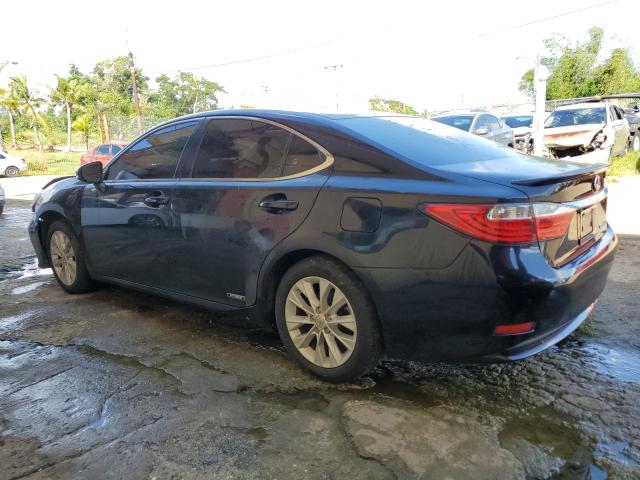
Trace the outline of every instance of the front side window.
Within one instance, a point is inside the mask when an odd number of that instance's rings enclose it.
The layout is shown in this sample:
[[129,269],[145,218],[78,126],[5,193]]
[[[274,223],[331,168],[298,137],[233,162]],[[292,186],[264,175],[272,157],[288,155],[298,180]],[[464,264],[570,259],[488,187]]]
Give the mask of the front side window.
[[169,126],[148,135],[133,145],[116,160],[109,168],[107,174],[107,180],[161,179],[170,178],[174,176],[180,156],[190,136],[194,132],[197,121],[181,123]]
[[285,152],[291,136],[289,132],[270,124],[254,120],[244,119],[211,119],[207,125],[196,160],[193,173],[193,178],[218,178],[241,179],[272,178],[280,177],[282,169]]
[[109,145],[101,145],[97,147],[96,146],[95,152],[96,154],[103,155],[107,155],[110,153],[109,150]]
[[122,148],[120,146],[116,145],[112,145],[111,147],[111,151],[113,155],[114,155],[122,150]]

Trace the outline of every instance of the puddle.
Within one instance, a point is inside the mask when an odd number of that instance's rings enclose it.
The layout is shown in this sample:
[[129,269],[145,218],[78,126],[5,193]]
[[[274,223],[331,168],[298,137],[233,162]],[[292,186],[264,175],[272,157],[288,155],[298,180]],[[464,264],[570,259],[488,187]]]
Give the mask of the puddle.
[[0,280],[8,281],[9,280],[13,281],[45,276],[49,276],[53,275],[51,268],[42,269],[38,267],[38,262],[36,257],[27,257],[31,260],[19,269],[10,269],[8,268],[0,270]]
[[640,382],[640,353],[632,350],[616,347],[610,347],[596,343],[587,343],[579,347],[579,355],[585,355],[587,362],[592,364],[597,372],[625,382],[632,382],[636,383]]
[[5,207],[4,212],[0,217],[0,227],[15,228],[27,228],[31,219],[32,215],[30,208]]
[[629,443],[623,440],[615,440],[613,441],[607,442],[599,446],[598,450],[595,452],[597,456],[608,456],[612,457],[616,459],[622,463],[633,465],[638,465],[626,452],[630,447]]
[[4,333],[17,327],[18,327],[23,323],[39,314],[40,312],[36,310],[16,314],[16,315],[5,317],[0,318],[0,333]]
[[43,285],[45,285],[48,283],[43,281],[44,282],[37,282],[29,284],[19,287],[17,287],[11,290],[11,294],[14,295],[19,295],[27,293],[32,291],[35,290]]

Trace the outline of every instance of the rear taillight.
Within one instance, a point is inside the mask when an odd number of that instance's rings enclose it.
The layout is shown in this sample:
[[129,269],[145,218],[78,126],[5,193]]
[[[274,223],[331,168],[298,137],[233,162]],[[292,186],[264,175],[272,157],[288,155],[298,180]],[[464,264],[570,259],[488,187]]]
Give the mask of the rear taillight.
[[567,231],[576,213],[575,209],[565,205],[549,203],[528,204],[477,205],[473,204],[429,204],[421,205],[421,209],[428,215],[448,226],[477,239],[498,243],[515,244],[532,243],[538,240],[543,241],[563,237]]

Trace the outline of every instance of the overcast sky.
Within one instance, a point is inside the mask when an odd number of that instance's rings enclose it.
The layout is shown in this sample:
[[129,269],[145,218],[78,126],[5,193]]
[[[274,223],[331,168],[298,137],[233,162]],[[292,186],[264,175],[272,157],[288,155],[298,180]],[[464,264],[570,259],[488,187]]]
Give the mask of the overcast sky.
[[[589,27],[600,24],[606,31],[605,50],[618,46],[630,46],[636,63],[640,63],[640,39],[636,0],[617,0],[601,6],[606,0],[468,1],[411,2],[398,0],[356,2],[325,0],[321,2],[287,1],[219,1],[141,2],[117,0],[104,2],[22,1],[2,5],[2,38],[0,42],[0,61],[15,60],[20,64],[7,66],[0,75],[0,85],[6,84],[9,75],[24,73],[42,93],[53,83],[54,74],[65,74],[72,62],[84,71],[90,71],[98,60],[124,54],[131,48],[138,64],[152,80],[163,71],[171,75],[184,68],[222,84],[229,93],[220,98],[223,107],[245,104],[259,107],[304,110],[328,110],[363,111],[373,95],[403,100],[421,111],[524,101],[516,88],[522,73],[532,66],[545,38],[560,32],[574,41],[585,40]],[[593,5],[600,6],[544,21],[537,21]],[[323,67],[341,64],[337,71]],[[267,56],[261,60],[233,63]]]

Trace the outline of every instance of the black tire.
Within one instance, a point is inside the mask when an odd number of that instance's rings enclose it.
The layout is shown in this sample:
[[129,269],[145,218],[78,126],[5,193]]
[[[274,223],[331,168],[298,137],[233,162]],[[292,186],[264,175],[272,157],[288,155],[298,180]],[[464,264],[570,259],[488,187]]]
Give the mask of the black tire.
[[[276,293],[275,302],[276,323],[279,335],[290,356],[306,369],[323,380],[334,382],[345,382],[352,381],[368,373],[378,365],[382,351],[382,339],[375,307],[365,287],[353,273],[343,265],[327,257],[315,256],[303,260],[293,266],[286,272],[281,280]],[[306,277],[321,277],[336,285],[346,297],[353,311],[357,328],[357,336],[352,353],[343,364],[330,368],[324,368],[309,361],[303,356],[293,342],[286,325],[285,314],[285,307],[288,294],[296,282]]]
[[[73,230],[67,221],[61,219],[56,221],[51,224],[47,232],[47,253],[55,277],[62,288],[68,293],[75,294],[85,293],[94,289],[95,285],[87,270],[82,248]],[[75,260],[75,277],[72,282],[66,283],[60,276],[57,270],[54,266],[51,249],[51,241],[53,234],[58,231],[62,232],[69,240],[71,244],[73,256]]]
[[19,175],[19,170],[17,167],[13,166],[8,166],[10,167],[7,167],[4,173],[6,177],[15,177]]

